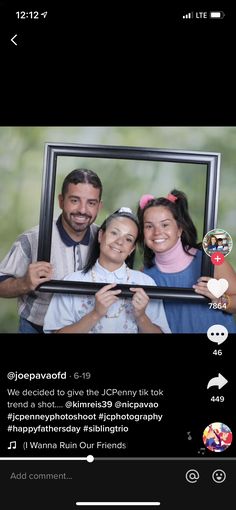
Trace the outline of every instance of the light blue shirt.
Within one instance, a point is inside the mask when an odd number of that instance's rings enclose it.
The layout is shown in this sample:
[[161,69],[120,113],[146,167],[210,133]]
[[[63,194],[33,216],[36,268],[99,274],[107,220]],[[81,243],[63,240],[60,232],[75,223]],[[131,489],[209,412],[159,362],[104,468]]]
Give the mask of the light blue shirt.
[[[95,308],[95,295],[54,294],[45,317],[44,328],[44,333],[51,333],[64,327],[76,323]],[[64,280],[72,281],[91,282],[96,281],[96,283],[102,282],[106,283],[129,284],[130,286],[141,285],[148,285],[155,286],[154,280],[150,277],[139,271],[132,270],[127,267],[125,263],[116,271],[111,272],[102,267],[97,260],[93,269],[84,274],[81,270],[71,274],[64,278]],[[121,299],[110,306],[108,310],[108,315],[113,317],[102,317],[88,333],[138,333],[138,328],[130,298]],[[145,312],[153,324],[159,326],[163,333],[171,333],[167,320],[162,300],[158,299],[150,299]],[[118,317],[114,317],[117,313]]]

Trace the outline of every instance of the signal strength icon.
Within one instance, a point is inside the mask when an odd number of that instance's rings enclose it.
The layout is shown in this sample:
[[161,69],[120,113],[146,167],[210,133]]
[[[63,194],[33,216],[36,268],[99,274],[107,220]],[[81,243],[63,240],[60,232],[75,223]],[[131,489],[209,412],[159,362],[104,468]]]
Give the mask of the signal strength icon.
[[182,16],[183,19],[189,19],[193,18],[193,12],[190,12]]

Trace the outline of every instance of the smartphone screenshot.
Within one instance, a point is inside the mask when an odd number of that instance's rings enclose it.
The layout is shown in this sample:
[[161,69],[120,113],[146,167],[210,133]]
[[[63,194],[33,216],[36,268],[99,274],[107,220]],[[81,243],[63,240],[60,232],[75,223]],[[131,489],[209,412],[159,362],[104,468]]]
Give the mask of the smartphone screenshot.
[[70,3],[62,7],[19,3],[14,6],[1,1],[1,43],[3,51],[2,118],[0,129],[1,216],[0,231],[0,330],[2,345],[0,376],[0,467],[3,506],[5,510],[99,508],[159,508],[164,510],[205,508],[233,510],[235,495],[235,369],[236,304],[235,151],[236,126],[231,91],[230,71],[224,58],[219,59],[220,40],[224,51],[232,42],[232,10],[218,6],[211,9],[181,8],[136,9],[135,16],[120,6],[75,6]]

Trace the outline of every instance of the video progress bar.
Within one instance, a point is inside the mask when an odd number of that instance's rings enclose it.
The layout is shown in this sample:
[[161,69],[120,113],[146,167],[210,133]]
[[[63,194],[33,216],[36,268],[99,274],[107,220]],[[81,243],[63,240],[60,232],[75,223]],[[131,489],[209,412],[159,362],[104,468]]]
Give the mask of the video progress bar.
[[160,504],[160,502],[76,502],[76,505],[79,506],[159,506]]
[[95,458],[91,455],[86,456],[88,457],[0,457],[0,460],[9,461],[19,461],[17,460],[24,461],[51,461],[83,461],[90,462],[88,463],[94,462]]

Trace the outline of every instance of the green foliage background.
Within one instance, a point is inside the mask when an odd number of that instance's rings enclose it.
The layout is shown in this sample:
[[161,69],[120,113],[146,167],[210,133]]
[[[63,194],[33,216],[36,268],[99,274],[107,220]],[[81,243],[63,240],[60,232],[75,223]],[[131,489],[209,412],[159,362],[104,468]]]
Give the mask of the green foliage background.
[[[2,260],[19,234],[29,228],[38,224],[39,218],[44,146],[46,142],[52,142],[143,147],[213,152],[221,153],[221,172],[218,217],[217,226],[229,232],[234,241],[236,237],[235,205],[236,175],[235,169],[236,155],[236,127],[0,127],[0,218],[0,260]],[[58,164],[55,203],[55,218],[59,213],[56,196],[60,191],[61,184],[66,174],[75,168],[83,167],[93,169],[99,174],[104,186],[103,202],[104,206],[97,220],[98,224],[109,214],[121,206],[127,206],[136,210],[139,197],[144,193],[152,193],[158,196],[165,195],[174,187],[181,189],[188,195],[190,211],[199,233],[199,242],[202,238],[203,232],[205,166],[183,164],[116,160],[81,158],[58,158]],[[17,332],[18,320],[15,299],[0,299],[0,333]],[[233,249],[228,259],[236,269],[236,250]],[[138,254],[135,267],[140,267],[141,260]]]

